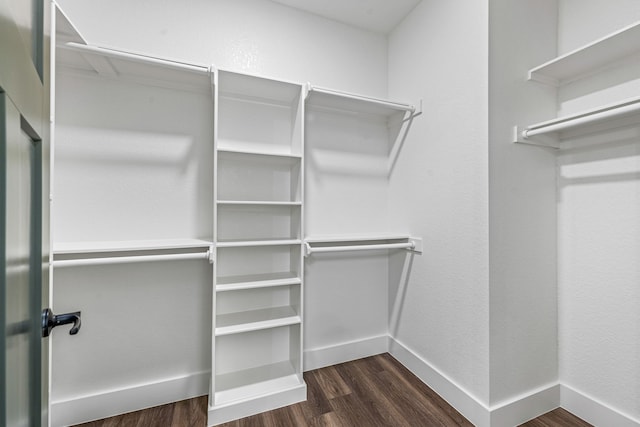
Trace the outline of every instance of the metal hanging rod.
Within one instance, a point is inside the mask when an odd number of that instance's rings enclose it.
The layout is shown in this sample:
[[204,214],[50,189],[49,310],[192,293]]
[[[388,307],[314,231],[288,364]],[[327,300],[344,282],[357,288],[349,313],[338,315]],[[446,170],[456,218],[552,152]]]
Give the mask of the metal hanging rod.
[[56,260],[52,261],[53,267],[64,267],[87,266],[106,265],[164,261],[189,260],[209,260],[210,263],[213,262],[213,253],[210,248],[207,252],[176,254],[167,254],[149,255],[114,257],[88,258],[61,260]]
[[[631,100],[575,115],[536,124],[523,128],[515,127],[515,142],[544,145],[558,148],[560,140],[559,133],[565,131],[569,131],[583,127],[601,125],[608,126],[604,123],[617,119],[622,119],[640,114],[640,99],[636,98]],[[536,142],[536,138],[541,139]]]
[[304,241],[304,253],[306,257],[313,253],[341,252],[354,251],[384,250],[393,249],[405,249],[417,253],[422,253],[422,240],[418,238],[409,238],[407,242],[394,243],[374,244],[344,245],[312,247],[309,242]]
[[412,113],[416,112],[416,108],[412,105],[393,102],[376,98],[353,94],[314,86],[309,83],[307,83],[308,93],[314,92],[327,95],[331,95],[346,99],[367,103],[378,106],[400,111],[408,111]]

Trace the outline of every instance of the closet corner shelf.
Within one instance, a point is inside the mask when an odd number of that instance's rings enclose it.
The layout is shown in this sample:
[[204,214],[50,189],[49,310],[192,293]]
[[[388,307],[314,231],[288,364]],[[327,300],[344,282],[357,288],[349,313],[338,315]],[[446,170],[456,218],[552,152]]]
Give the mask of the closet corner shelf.
[[545,63],[529,71],[529,79],[542,83],[554,86],[558,86],[575,80],[634,55],[640,54],[640,22],[637,22],[620,30]]
[[364,96],[318,87],[307,84],[307,105],[311,107],[316,107],[352,113],[383,117],[389,120],[390,118],[400,114],[408,115],[406,121],[422,113],[416,110],[416,106]]
[[301,318],[291,306],[285,306],[225,314],[219,314],[216,318],[215,336],[219,336],[228,335],[292,325],[301,323]]
[[277,246],[298,245],[302,243],[302,240],[298,239],[258,239],[256,240],[237,240],[219,241],[215,244],[219,248],[226,248],[249,247],[272,246]]
[[220,292],[253,289],[271,287],[294,285],[301,285],[301,278],[295,272],[286,272],[284,273],[274,273],[231,276],[225,276],[217,278],[216,292]]
[[373,250],[404,249],[410,252],[421,254],[423,246],[421,238],[402,235],[386,235],[366,236],[362,235],[352,236],[344,235],[346,236],[334,236],[307,238],[304,241],[304,256],[307,257],[313,253],[358,251]]
[[603,133],[624,127],[640,124],[640,97],[627,100],[568,116],[542,122],[525,127],[515,126],[514,131],[514,142],[556,148],[561,148],[562,141],[567,139],[576,138],[595,133]]

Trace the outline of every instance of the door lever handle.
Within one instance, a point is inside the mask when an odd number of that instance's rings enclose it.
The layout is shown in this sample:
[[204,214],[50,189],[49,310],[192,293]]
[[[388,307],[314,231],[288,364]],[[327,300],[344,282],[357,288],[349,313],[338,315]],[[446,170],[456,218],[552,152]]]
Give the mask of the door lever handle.
[[56,315],[55,315],[50,308],[45,308],[42,313],[42,337],[46,337],[50,335],[52,329],[57,326],[73,323],[73,327],[70,329],[69,334],[73,335],[77,334],[81,327],[81,311]]

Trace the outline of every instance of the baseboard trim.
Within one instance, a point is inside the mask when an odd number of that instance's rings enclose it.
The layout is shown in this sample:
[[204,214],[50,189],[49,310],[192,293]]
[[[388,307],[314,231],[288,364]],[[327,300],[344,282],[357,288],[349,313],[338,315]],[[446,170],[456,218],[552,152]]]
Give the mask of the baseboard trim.
[[497,405],[492,406],[489,410],[490,414],[490,423],[491,427],[509,427],[516,426],[555,409],[560,406],[560,383],[553,383],[555,384],[546,385]]
[[490,427],[490,411],[484,404],[444,374],[439,371],[409,348],[394,338],[389,337],[389,353],[444,399],[472,423],[477,427]]
[[596,426],[636,427],[640,427],[640,421],[629,416],[596,399],[589,396],[565,384],[560,384],[560,406],[580,418]]
[[209,390],[210,372],[206,371],[183,376],[166,379],[150,383],[135,385],[129,387],[106,391],[90,395],[79,396],[68,399],[51,402],[51,427],[60,427],[82,423],[178,401],[208,394]]
[[304,371],[308,371],[325,367],[387,352],[389,344],[389,338],[387,334],[381,335],[320,348],[309,349],[304,351]]
[[560,399],[560,385],[556,383],[544,386],[521,395],[503,403],[489,407],[468,391],[396,339],[390,337],[389,352],[393,356],[477,427],[512,427],[523,423],[558,407]]

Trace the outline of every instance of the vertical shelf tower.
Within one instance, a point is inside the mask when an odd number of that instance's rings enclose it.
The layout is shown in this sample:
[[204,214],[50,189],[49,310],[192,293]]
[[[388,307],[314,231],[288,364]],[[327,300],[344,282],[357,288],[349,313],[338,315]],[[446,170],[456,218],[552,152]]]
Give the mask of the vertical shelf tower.
[[303,210],[303,141],[304,89],[302,85],[220,70],[215,75],[214,101],[216,114],[214,167],[215,171],[214,243],[216,248],[213,303],[214,308],[212,349],[213,363],[208,424],[213,425],[305,400],[307,390],[302,376],[303,262],[302,250]]

